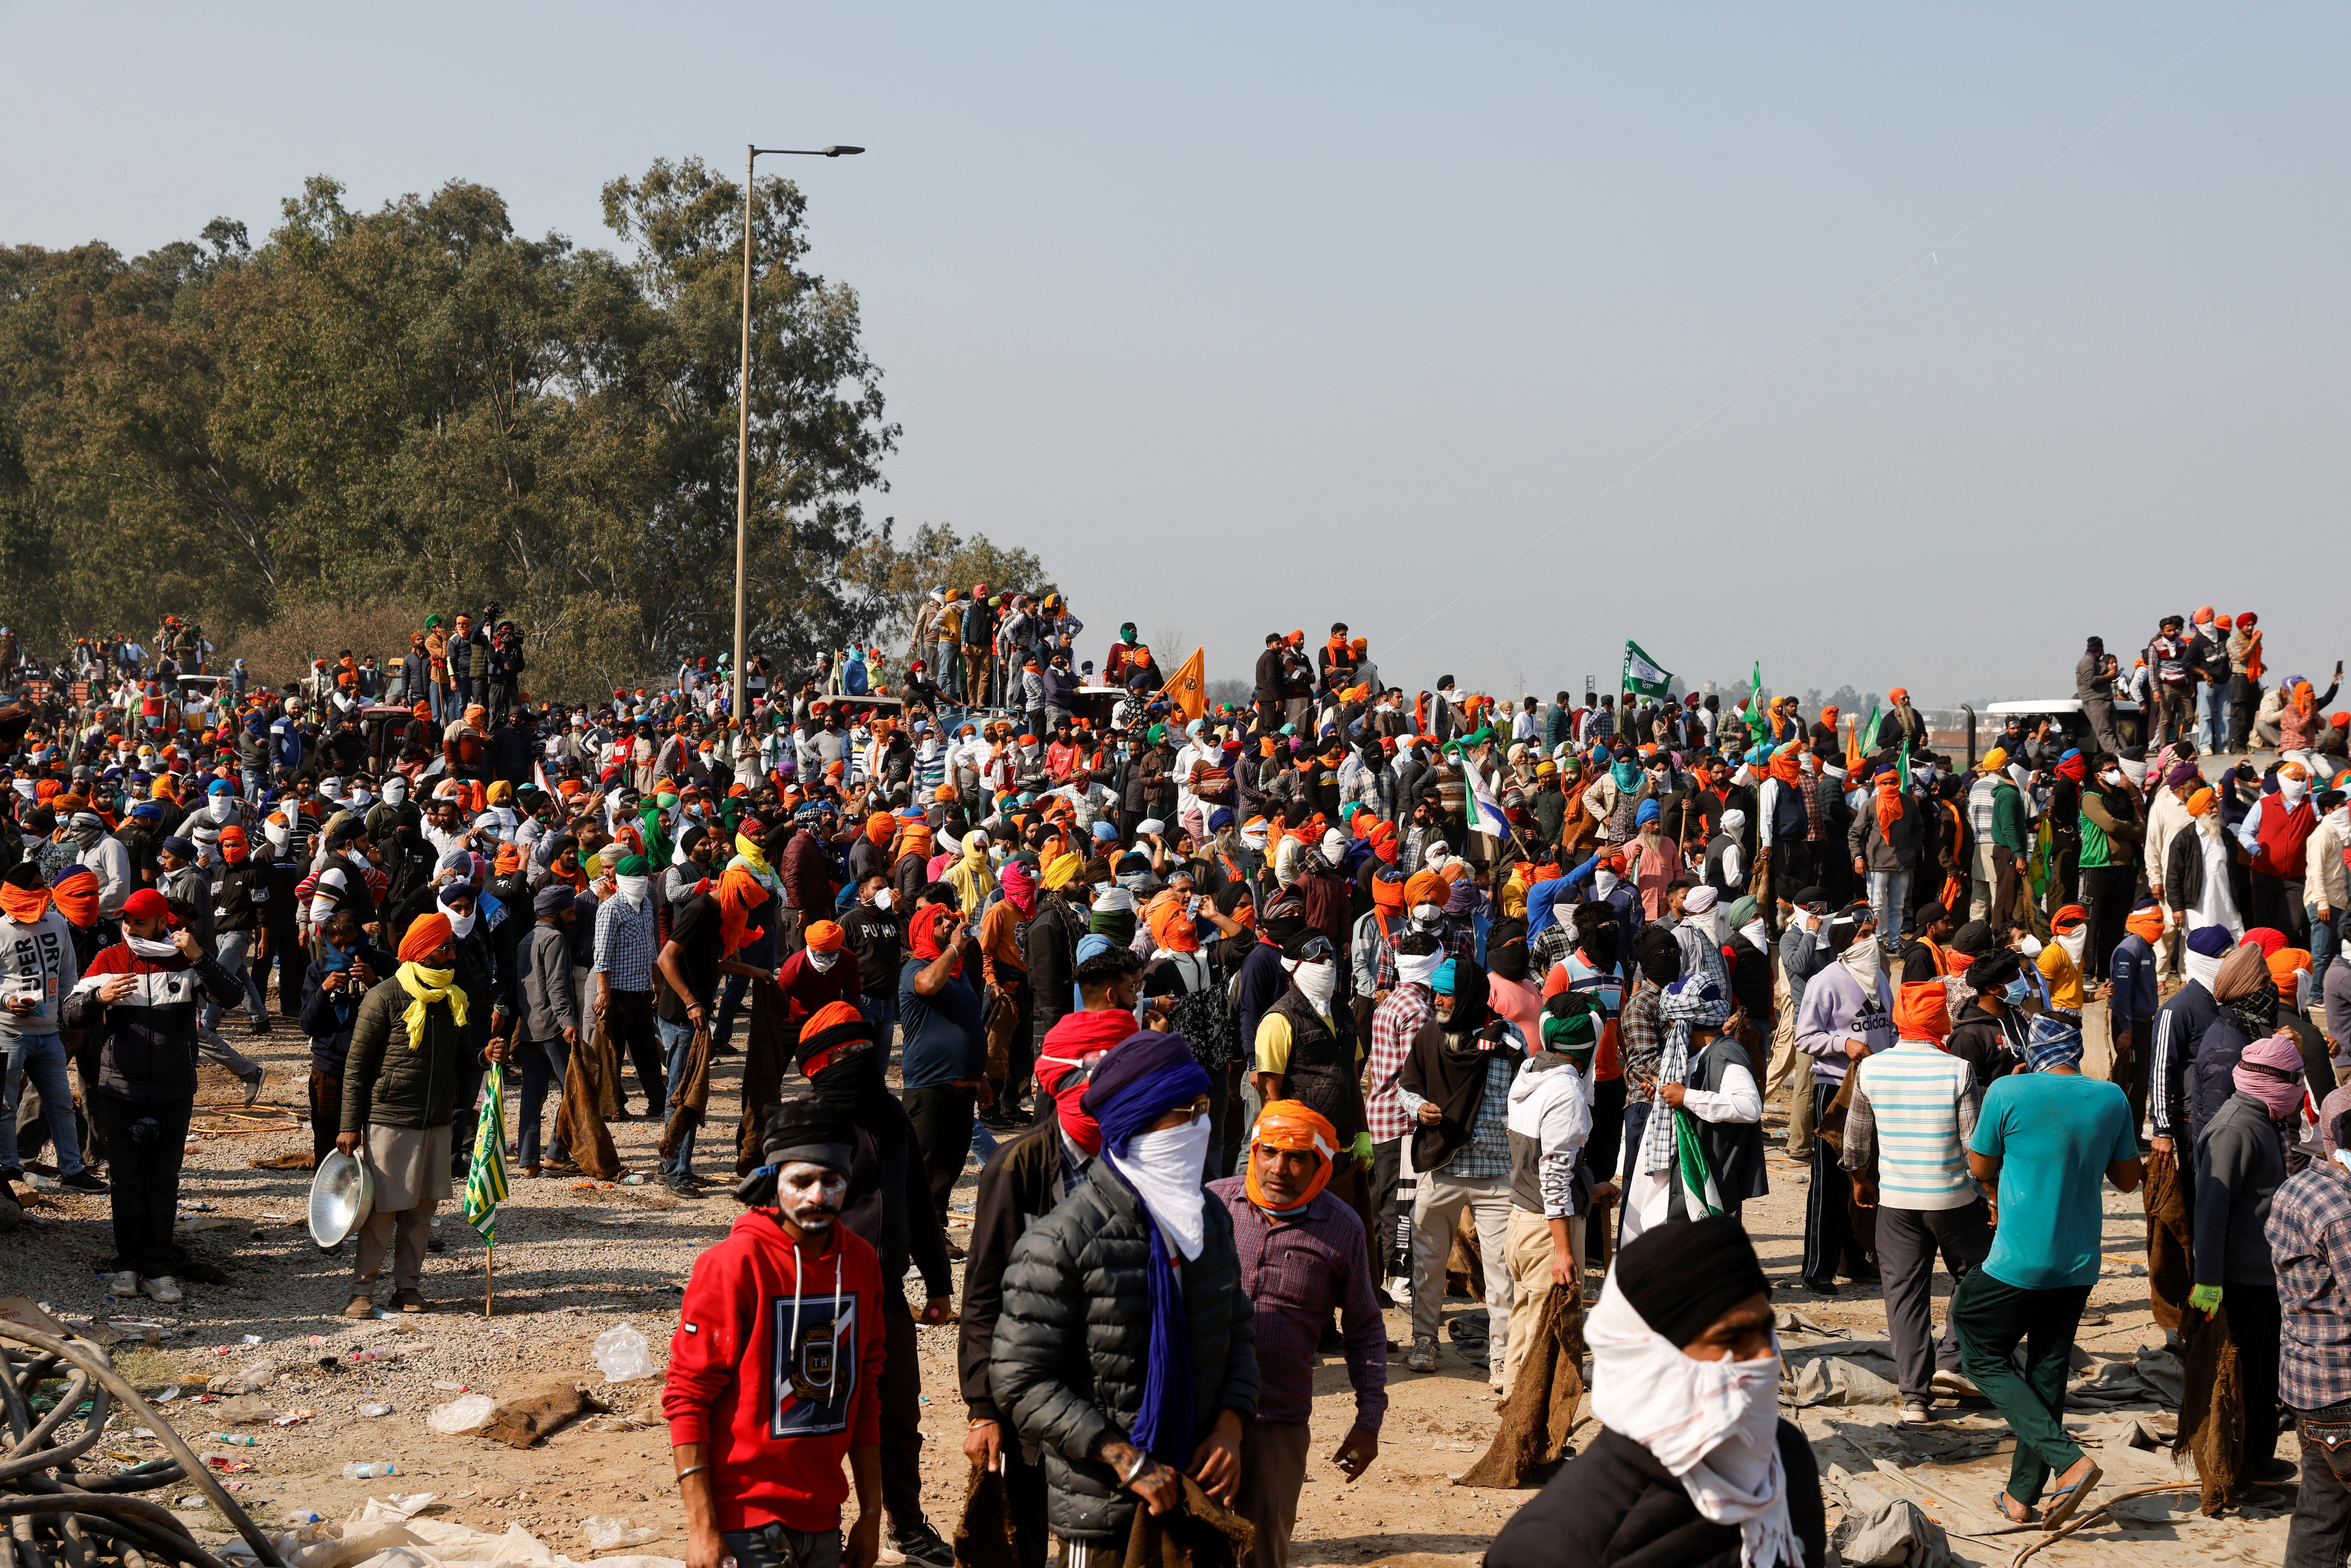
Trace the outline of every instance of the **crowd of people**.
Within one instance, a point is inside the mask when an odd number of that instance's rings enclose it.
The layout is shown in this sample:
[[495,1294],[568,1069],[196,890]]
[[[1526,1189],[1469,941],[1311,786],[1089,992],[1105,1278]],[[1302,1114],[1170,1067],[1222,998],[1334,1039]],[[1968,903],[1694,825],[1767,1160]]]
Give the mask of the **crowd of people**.
[[[1088,1568],[1195,1488],[1250,1521],[1261,1565],[1288,1561],[1320,1355],[1344,1359],[1353,1419],[1330,1460],[1350,1480],[1375,1464],[1391,1369],[1384,1309],[1410,1312],[1409,1373],[1464,1355],[1508,1398],[1550,1295],[1605,1273],[1584,1328],[1602,1433],[1494,1542],[1490,1562],[1821,1563],[1823,1504],[1802,1432],[1781,1421],[1770,1294],[1882,1286],[1906,1422],[1956,1396],[1987,1399],[2017,1434],[2002,1512],[2054,1529],[2100,1479],[2063,1424],[2067,1358],[2100,1260],[2102,1186],[2147,1191],[2150,1234],[2175,1238],[2189,1277],[2153,1283],[2194,1344],[2233,1359],[2243,1391],[2232,1474],[2248,1490],[2282,1482],[2280,1402],[2303,1431],[2293,1563],[2338,1562],[2351,1522],[2347,1309],[2330,1259],[2351,1200],[2334,1020],[2351,1020],[2342,716],[2298,676],[2278,683],[2277,757],[2204,773],[2223,724],[2271,711],[2253,615],[2166,619],[2128,674],[2091,638],[2067,713],[2011,722],[1981,757],[1958,757],[1897,686],[1872,726],[1780,700],[1558,694],[1553,703],[1384,685],[1363,637],[1268,633],[1249,705],[1211,705],[1161,669],[1128,623],[1094,666],[1064,600],[977,586],[931,594],[899,673],[868,647],[787,674],[750,659],[739,719],[726,660],[687,662],[670,688],[568,704],[523,693],[521,641],[497,612],[426,619],[397,662],[338,656],[276,690],[241,675],[200,706],[168,700],[172,676],[92,639],[90,694],[0,709],[9,831],[0,834],[0,1027],[12,1112],[0,1121],[0,1178],[47,1162],[66,1190],[111,1194],[117,1294],[179,1300],[171,1219],[200,1061],[264,1087],[221,1023],[301,1032],[313,1143],[368,1165],[375,1208],[353,1247],[348,1314],[424,1311],[432,1214],[464,1168],[487,1067],[516,1064],[520,1176],[615,1171],[608,1123],[631,1112],[663,1122],[658,1179],[688,1201],[726,1186],[742,1211],[687,1285],[665,1396],[695,1567],[870,1564],[883,1524],[910,1562],[953,1561],[921,1498],[915,1324],[957,1322],[966,1455],[1000,1483],[1019,1560]],[[1770,1282],[1740,1219],[1769,1186],[1765,1101],[1786,1093],[1785,1154],[1810,1164],[1801,1266]],[[1486,1337],[1441,1340],[1448,1262],[1474,1237]],[[736,1147],[708,1158],[713,1057],[743,1056]],[[950,1240],[950,1193],[981,1162],[967,1242]],[[2085,1075],[2085,1028],[2104,1014],[2107,1076]],[[1956,1284],[1939,1342],[1930,1310],[1938,1260]]]

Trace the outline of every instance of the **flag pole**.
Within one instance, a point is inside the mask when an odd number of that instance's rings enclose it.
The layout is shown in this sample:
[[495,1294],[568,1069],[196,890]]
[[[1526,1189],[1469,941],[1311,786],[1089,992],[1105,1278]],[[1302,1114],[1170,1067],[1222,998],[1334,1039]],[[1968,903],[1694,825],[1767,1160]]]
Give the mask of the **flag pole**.
[[494,1316],[495,1261],[495,1246],[486,1246],[486,1297],[485,1314],[486,1318]]

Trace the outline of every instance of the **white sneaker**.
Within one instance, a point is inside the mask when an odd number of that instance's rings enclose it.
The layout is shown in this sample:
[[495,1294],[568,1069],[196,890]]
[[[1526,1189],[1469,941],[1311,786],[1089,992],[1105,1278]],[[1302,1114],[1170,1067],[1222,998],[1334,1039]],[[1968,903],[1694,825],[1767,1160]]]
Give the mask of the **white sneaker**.
[[1940,1370],[1937,1370],[1929,1380],[1934,1392],[1953,1396],[1981,1397],[1980,1390],[1972,1381],[1960,1373]]
[[1929,1406],[1923,1401],[1910,1400],[1905,1402],[1901,1408],[1899,1419],[1903,1424],[1927,1424],[1932,1421]]
[[140,1292],[139,1278],[133,1270],[123,1270],[113,1275],[107,1288],[109,1293],[119,1299],[135,1298]]
[[163,1304],[180,1304],[183,1300],[183,1293],[173,1279],[169,1276],[141,1279],[141,1284],[146,1295],[154,1301]]

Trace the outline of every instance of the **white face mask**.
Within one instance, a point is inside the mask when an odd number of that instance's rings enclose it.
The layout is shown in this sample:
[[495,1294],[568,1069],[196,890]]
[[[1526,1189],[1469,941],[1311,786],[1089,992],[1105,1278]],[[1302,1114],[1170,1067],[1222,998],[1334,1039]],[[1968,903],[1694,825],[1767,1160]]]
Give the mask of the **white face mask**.
[[878,911],[886,912],[892,907],[893,894],[892,890],[885,888],[878,893],[873,899],[872,907]]
[[2306,780],[2290,779],[2281,779],[2278,794],[2291,809],[2298,804],[2308,789]]
[[810,965],[820,973],[827,972],[837,964],[841,956],[840,950],[822,952],[810,948],[807,953]]
[[1603,870],[1594,873],[1595,897],[1605,900],[1619,884],[1619,879],[1614,873]]
[[1113,1165],[1134,1188],[1158,1227],[1165,1240],[1186,1260],[1197,1259],[1205,1248],[1205,1193],[1202,1183],[1210,1131],[1210,1120],[1205,1113],[1179,1127],[1144,1133],[1132,1138],[1123,1155],[1110,1155]]
[[651,879],[647,876],[615,876],[617,896],[633,905],[643,904],[649,895]]
[[447,910],[453,936],[463,938],[471,935],[478,918],[478,908],[469,910],[461,916],[452,908]]
[[396,777],[386,782],[383,798],[387,803],[396,808],[404,805],[408,798],[409,790],[405,778]]
[[207,804],[207,814],[214,824],[225,824],[231,821],[234,813],[233,799],[225,793],[211,795]]
[[1840,960],[1853,976],[1863,983],[1865,990],[1872,987],[1881,972],[1883,960],[1880,947],[1874,933],[1857,936],[1841,956]]
[[1329,963],[1301,963],[1291,973],[1300,991],[1319,1008],[1327,1007],[1335,991],[1337,973],[1335,965]]
[[1431,925],[1438,919],[1442,913],[1442,906],[1433,904],[1423,903],[1413,905],[1409,912],[1411,918],[1423,925]]

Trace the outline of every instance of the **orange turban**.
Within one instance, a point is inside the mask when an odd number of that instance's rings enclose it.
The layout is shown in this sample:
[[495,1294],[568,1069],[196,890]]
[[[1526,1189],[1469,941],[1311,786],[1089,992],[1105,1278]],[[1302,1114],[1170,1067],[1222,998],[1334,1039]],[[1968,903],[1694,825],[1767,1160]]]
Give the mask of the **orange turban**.
[[453,925],[445,914],[435,910],[414,919],[402,938],[396,956],[403,963],[421,962],[453,939]]
[[[1338,1141],[1332,1123],[1302,1101],[1286,1100],[1266,1103],[1250,1135],[1250,1145],[1318,1154],[1321,1163],[1296,1207],[1302,1207],[1321,1194],[1332,1174]],[[1265,1209],[1271,1207],[1259,1185],[1255,1160],[1247,1158],[1245,1188],[1251,1202]]]
[[1374,875],[1372,882],[1373,902],[1376,909],[1392,912],[1401,911],[1405,906],[1405,883],[1400,880]]
[[896,820],[892,813],[885,811],[877,811],[869,816],[864,825],[866,836],[877,846],[887,846],[895,827]]
[[951,803],[959,799],[956,790],[950,784],[943,783],[936,787],[934,792],[935,800],[943,803]]
[[1435,871],[1425,870],[1415,873],[1405,883],[1404,898],[1406,907],[1424,904],[1443,904],[1449,897],[1450,884]]
[[1946,989],[1940,979],[1902,983],[1897,991],[1895,1009],[1895,1020],[1898,1039],[1942,1041],[1951,1031],[1946,1003]]
[[2309,969],[2312,957],[2308,950],[2291,947],[2282,947],[2268,955],[2267,963],[2272,977],[2291,1006],[2297,971]]
[[2152,945],[2160,939],[2163,928],[2163,915],[2159,906],[2151,904],[2132,912],[2125,921],[2126,931]]
[[2067,904],[2055,911],[2051,917],[2051,928],[2053,933],[2062,934],[2070,931],[2086,920],[2086,913],[2084,907],[2078,904]]
[[840,924],[828,920],[820,920],[809,925],[805,933],[805,944],[810,950],[818,952],[833,952],[841,948],[845,941],[845,934]]

